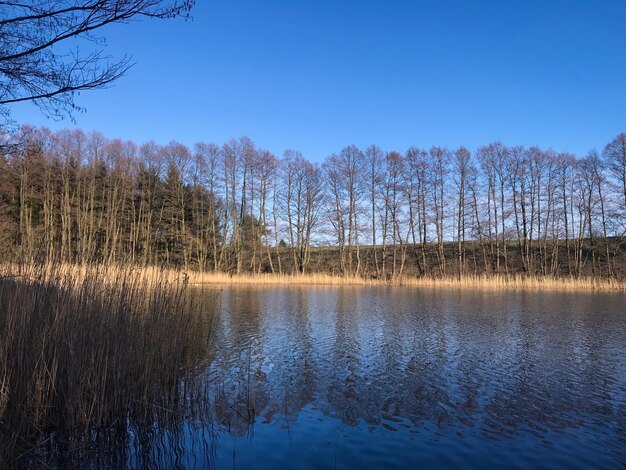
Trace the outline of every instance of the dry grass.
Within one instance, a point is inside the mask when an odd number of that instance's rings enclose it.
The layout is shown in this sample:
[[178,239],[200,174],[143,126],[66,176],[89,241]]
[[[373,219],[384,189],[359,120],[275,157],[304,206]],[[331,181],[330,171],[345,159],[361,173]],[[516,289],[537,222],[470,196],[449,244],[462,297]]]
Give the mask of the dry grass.
[[37,268],[33,267],[4,266],[0,273],[0,423],[0,467],[41,465],[41,452],[48,451],[48,455],[68,455],[80,463],[82,449],[91,449],[99,442],[111,441],[101,435],[111,431],[118,432],[127,441],[129,432],[150,442],[155,433],[154,424],[157,419],[161,426],[189,414],[187,397],[193,388],[193,376],[204,370],[211,327],[208,306],[199,304],[200,296],[188,294],[183,277],[172,278],[166,273],[159,274],[127,269],[79,269],[70,266]]
[[6,377],[2,377],[0,380],[0,416],[4,415],[3,414],[9,399],[8,381]]
[[566,277],[561,278],[536,276],[502,275],[494,275],[492,276],[470,276],[459,279],[450,277],[446,278],[424,279],[407,279],[402,281],[403,285],[421,287],[450,288],[492,290],[515,290],[569,292],[626,292],[626,283],[611,279],[584,278]]
[[387,279],[341,276],[319,273],[303,274],[246,274],[234,275],[218,272],[183,271],[169,268],[108,266],[81,266],[68,264],[40,267],[9,265],[0,265],[0,276],[9,276],[25,279],[36,279],[44,274],[47,278],[55,277],[57,280],[72,279],[78,282],[97,277],[101,284],[111,286],[123,279],[133,278],[147,289],[160,288],[176,289],[182,286],[225,285],[318,285],[338,286],[351,285],[376,286],[388,286],[496,290],[525,290],[579,292],[587,291],[608,292],[626,292],[626,282],[610,278],[530,276],[516,275],[489,275],[457,277],[406,277]]
[[117,265],[110,266],[104,265],[80,265],[64,263],[60,264],[30,265],[8,264],[0,265],[0,277],[18,279],[27,282],[55,282],[60,285],[69,283],[75,286],[87,281],[97,281],[99,287],[113,288],[118,287],[122,284],[144,289],[152,290],[157,289],[161,290],[166,289],[170,291],[183,288],[190,277],[183,272],[172,269],[166,269],[155,267],[137,267]]
[[[570,277],[562,278],[530,276],[468,276],[460,279],[456,277],[432,278],[410,278],[406,277],[389,280],[372,279],[357,277],[344,277],[321,274],[289,275],[285,274],[231,275],[220,273],[203,273],[191,272],[186,274],[191,285],[213,284],[222,285],[236,285],[240,284],[255,285],[323,285],[337,286],[348,285],[381,286],[400,286],[415,287],[496,290],[523,290],[576,292],[583,291],[612,292],[626,292],[626,283],[611,279],[579,278]],[[169,273],[168,277],[175,279],[176,273]]]
[[97,277],[102,285],[115,285],[121,279],[132,278],[148,289],[178,288],[187,284],[196,286],[209,285],[319,285],[340,286],[344,285],[391,286],[494,290],[529,290],[577,292],[586,291],[609,292],[626,292],[626,282],[614,279],[583,277],[563,277],[507,275],[493,275],[437,278],[425,277],[420,278],[404,277],[387,280],[358,277],[348,277],[317,273],[300,275],[296,274],[249,274],[233,275],[221,273],[189,271],[152,267],[140,267],[101,266],[93,267],[65,264],[55,267],[48,266],[41,268],[7,265],[0,266],[0,275],[9,275],[26,279],[35,279],[43,274],[48,278],[54,277],[58,280],[71,279],[80,282],[86,279]]

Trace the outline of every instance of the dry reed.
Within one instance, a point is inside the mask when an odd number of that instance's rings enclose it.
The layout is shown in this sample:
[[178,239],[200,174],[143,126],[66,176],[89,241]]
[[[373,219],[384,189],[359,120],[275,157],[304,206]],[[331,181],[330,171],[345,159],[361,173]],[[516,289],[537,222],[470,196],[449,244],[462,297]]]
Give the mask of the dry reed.
[[[258,285],[319,285],[340,286],[344,285],[421,287],[455,289],[506,290],[525,290],[579,292],[586,291],[609,292],[626,292],[626,282],[611,279],[563,277],[559,278],[545,276],[527,276],[509,275],[473,276],[432,278],[428,277],[418,278],[405,277],[390,279],[377,279],[358,277],[347,277],[316,273],[300,275],[282,274],[252,274],[232,275],[221,273],[211,273],[189,272],[184,274],[192,285],[214,284],[223,285],[235,285],[239,284]],[[181,274],[174,272],[168,272],[167,277],[174,279]]]
[[576,292],[590,291],[605,292],[626,292],[626,282],[611,278],[575,277],[557,277],[532,275],[502,274],[470,276],[426,277],[415,278],[406,276],[387,279],[379,279],[354,276],[340,276],[321,273],[299,274],[284,274],[272,273],[235,275],[219,272],[184,271],[168,268],[150,267],[94,266],[64,264],[52,267],[36,268],[30,266],[4,265],[0,266],[0,276],[4,273],[31,279],[44,272],[63,278],[71,278],[77,280],[97,276],[102,284],[115,284],[121,278],[132,276],[148,288],[152,285],[157,285],[161,288],[188,284],[194,286],[213,285],[319,285],[340,286],[344,285],[389,286],[493,290],[526,290]]
[[434,277],[424,277],[418,278],[405,276],[388,279],[380,279],[352,276],[340,276],[321,273],[299,274],[284,274],[272,273],[235,275],[219,272],[184,271],[170,268],[148,267],[92,266],[67,264],[39,267],[11,265],[0,265],[0,276],[33,280],[44,275],[48,279],[54,278],[58,281],[68,278],[80,283],[87,279],[97,278],[100,286],[114,286],[122,279],[131,277],[145,289],[177,289],[182,286],[227,285],[316,285],[339,286],[357,285],[368,286],[394,286],[455,289],[486,290],[490,291],[501,290],[552,291],[559,292],[626,292],[626,282],[611,278],[575,277],[559,277],[528,275],[493,275]]
[[[45,267],[4,266],[0,273],[0,331],[4,332],[0,346],[0,468],[43,462],[41,455],[47,449],[48,455],[67,456],[80,463],[82,449],[90,449],[102,440],[101,434],[112,430],[120,433],[127,444],[129,428],[136,437],[146,430],[148,443],[154,434],[155,419],[162,425],[173,419],[180,421],[188,411],[183,409],[192,390],[192,377],[204,371],[211,329],[210,306],[198,304],[202,297],[189,295],[184,277],[126,269],[77,269],[69,266]],[[123,462],[129,455],[118,455]]]
[[[66,264],[53,266],[0,265],[0,422],[0,468],[35,461],[45,447],[52,454],[70,454],[72,459],[81,458],[80,449],[93,447],[100,433],[115,429],[123,436],[119,449],[127,449],[129,428],[137,436],[142,436],[141,428],[148,429],[147,443],[154,437],[154,423],[180,422],[182,416],[189,417],[189,393],[206,397],[202,388],[194,388],[193,378],[205,371],[211,324],[200,311],[209,307],[197,305],[187,286],[220,285],[332,285],[398,286],[459,289],[625,292],[626,284],[612,279],[535,277],[527,276],[485,276],[454,278],[402,278],[383,280],[335,276],[324,274],[290,275],[269,274],[233,276],[221,273],[184,272],[172,269],[107,266],[80,266]],[[128,454],[113,456],[127,462]]]

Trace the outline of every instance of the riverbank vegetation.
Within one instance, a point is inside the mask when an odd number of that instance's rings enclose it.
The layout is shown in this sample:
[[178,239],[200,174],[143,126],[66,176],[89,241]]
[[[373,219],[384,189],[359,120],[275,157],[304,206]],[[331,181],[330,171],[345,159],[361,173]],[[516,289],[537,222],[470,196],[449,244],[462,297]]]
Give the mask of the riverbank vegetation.
[[455,276],[437,277],[416,277],[406,276],[386,279],[358,276],[341,276],[324,273],[254,273],[234,274],[193,270],[183,271],[179,269],[150,266],[133,268],[118,266],[61,264],[56,266],[0,265],[0,277],[16,279],[34,279],[43,271],[54,272],[57,279],[70,278],[77,282],[83,282],[96,277],[101,286],[113,285],[130,275],[146,289],[185,285],[192,289],[238,285],[255,286],[274,285],[297,286],[306,285],[315,286],[383,286],[470,289],[493,290],[524,290],[572,292],[579,291],[614,292],[626,292],[626,283],[613,278],[563,276],[559,277],[548,276],[511,274],[507,275],[467,275],[460,278]]
[[[209,360],[208,349],[211,332],[213,305],[207,305],[207,296],[189,296],[184,282],[157,276],[147,277],[127,269],[116,269],[115,279],[95,270],[78,275],[75,270],[70,276],[62,270],[33,269],[11,272],[6,268],[0,276],[0,421],[0,464],[42,467],[86,465],[82,457],[110,459],[98,464],[113,467],[133,461],[139,466],[151,464],[140,459],[149,458],[154,440],[169,430],[176,430],[182,419],[202,415],[203,410],[188,409],[190,393],[203,394],[202,363]],[[113,453],[99,455],[98,446],[118,449]],[[175,433],[168,436],[171,441],[177,437]]]
[[258,147],[248,138],[234,139],[223,145],[200,143],[191,149],[175,141],[163,147],[152,142],[141,145],[77,131],[53,132],[25,127],[12,138],[16,145],[4,145],[0,161],[0,258],[5,262],[87,265],[162,266],[183,270],[241,275],[273,274],[278,276],[306,274],[396,282],[400,279],[477,279],[494,276],[498,279],[524,278],[605,279],[623,281],[626,263],[624,252],[626,225],[626,134],[620,134],[599,152],[593,151],[582,157],[537,148],[509,147],[497,142],[475,149],[411,148],[402,154],[372,146],[363,150],[350,145],[316,165],[294,150],[287,150],[280,158]]
[[517,275],[500,275],[452,277],[423,278],[406,277],[389,280],[359,277],[344,277],[325,274],[262,274],[230,275],[222,273],[193,273],[188,277],[194,285],[214,284],[219,285],[312,285],[345,286],[353,285],[368,286],[392,286],[467,289],[494,290],[525,290],[570,292],[583,291],[610,292],[626,292],[626,283],[614,279],[590,278],[525,276]]

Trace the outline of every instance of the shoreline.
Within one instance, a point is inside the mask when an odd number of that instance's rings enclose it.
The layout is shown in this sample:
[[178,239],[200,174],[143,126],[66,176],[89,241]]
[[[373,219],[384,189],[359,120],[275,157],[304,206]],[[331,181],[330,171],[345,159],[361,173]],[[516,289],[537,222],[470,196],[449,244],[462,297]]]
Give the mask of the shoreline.
[[390,280],[339,276],[319,273],[303,274],[283,274],[273,273],[232,275],[218,272],[185,271],[172,268],[146,267],[116,265],[112,266],[91,266],[66,264],[41,266],[5,264],[0,266],[0,276],[25,279],[33,281],[40,279],[71,278],[79,281],[95,275],[102,283],[114,283],[122,279],[142,281],[150,285],[177,284],[185,283],[190,286],[196,287],[207,285],[305,286],[377,286],[427,288],[496,291],[516,290],[521,291],[587,292],[626,293],[626,282],[613,279],[563,277],[504,275],[467,276],[463,277],[424,278],[404,277]]
[[434,278],[403,278],[392,280],[369,279],[360,277],[346,277],[321,274],[290,275],[284,274],[229,275],[222,273],[189,273],[189,283],[194,286],[211,285],[301,286],[305,285],[316,286],[379,286],[448,289],[499,291],[511,290],[520,291],[586,292],[621,293],[626,292],[626,283],[610,279],[576,278],[557,278],[533,276],[488,276],[464,277],[460,279],[456,277]]

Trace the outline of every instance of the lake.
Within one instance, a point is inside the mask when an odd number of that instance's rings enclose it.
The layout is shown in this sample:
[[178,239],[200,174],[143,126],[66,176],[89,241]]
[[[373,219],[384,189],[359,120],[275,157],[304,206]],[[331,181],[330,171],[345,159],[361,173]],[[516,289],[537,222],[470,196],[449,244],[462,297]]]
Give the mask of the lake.
[[[208,286],[188,292],[189,307],[169,312],[164,307],[145,317],[96,310],[60,317],[67,325],[68,336],[50,336],[48,351],[67,348],[49,406],[30,406],[31,392],[13,395],[0,426],[10,440],[0,442],[6,464],[24,468],[213,468],[217,469],[488,468],[621,468],[626,467],[626,294],[473,291],[392,287],[240,287],[220,288]],[[90,335],[78,334],[85,323],[95,330]],[[113,365],[107,369],[97,360],[100,354]],[[89,372],[93,367],[109,372],[97,376]],[[167,295],[161,302],[177,302]],[[98,379],[106,384],[96,389]]]
[[[205,387],[190,400],[204,401],[205,420],[189,418],[156,445],[134,447],[148,452],[130,454],[129,465],[182,466],[186,468],[411,468],[496,467],[519,468],[613,468],[626,466],[626,320],[624,295],[518,292],[480,292],[379,287],[238,287],[217,290],[220,313],[213,328],[211,355],[202,364]],[[215,295],[210,288],[203,295]]]

